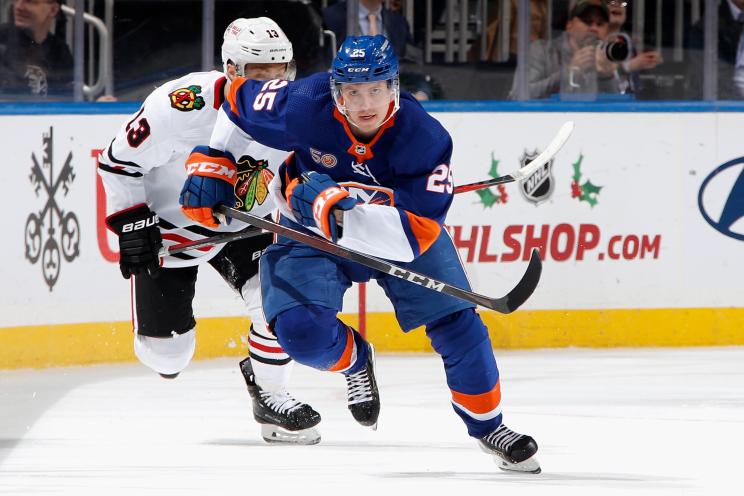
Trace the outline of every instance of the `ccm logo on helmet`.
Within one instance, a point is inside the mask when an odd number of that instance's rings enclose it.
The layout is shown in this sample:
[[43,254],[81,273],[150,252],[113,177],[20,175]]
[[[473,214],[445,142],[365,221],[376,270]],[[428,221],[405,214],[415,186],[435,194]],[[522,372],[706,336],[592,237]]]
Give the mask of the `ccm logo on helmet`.
[[156,225],[159,221],[159,216],[156,214],[151,217],[147,219],[142,219],[135,222],[124,224],[122,227],[122,231],[123,233],[136,231],[139,230]]
[[236,169],[227,167],[227,166],[219,164],[207,163],[191,163],[186,166],[188,175],[192,175],[197,172],[208,175],[217,176],[223,176],[229,179],[233,179],[236,174]]
[[368,67],[356,68],[352,67],[347,69],[347,72],[357,73],[368,72],[369,70],[369,68]]

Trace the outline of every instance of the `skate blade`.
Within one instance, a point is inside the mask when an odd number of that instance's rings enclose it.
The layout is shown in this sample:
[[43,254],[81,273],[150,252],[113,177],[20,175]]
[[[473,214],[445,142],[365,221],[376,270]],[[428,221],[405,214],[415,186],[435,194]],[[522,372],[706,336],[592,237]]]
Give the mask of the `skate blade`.
[[514,463],[506,461],[497,456],[494,455],[494,460],[501,470],[509,472],[527,473],[536,474],[541,473],[541,468],[537,460],[534,456],[528,459],[518,463]]
[[311,428],[295,431],[287,430],[275,425],[265,424],[261,424],[261,433],[263,438],[267,443],[276,444],[287,444],[310,445],[318,444],[321,440],[321,436],[317,429]]

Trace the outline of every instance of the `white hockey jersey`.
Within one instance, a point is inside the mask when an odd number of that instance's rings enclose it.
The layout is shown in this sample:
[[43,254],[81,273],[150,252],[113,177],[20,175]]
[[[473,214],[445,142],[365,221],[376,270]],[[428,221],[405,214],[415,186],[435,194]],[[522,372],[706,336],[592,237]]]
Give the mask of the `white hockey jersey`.
[[[149,95],[140,110],[123,125],[113,140],[99,156],[99,174],[106,190],[109,215],[144,202],[159,218],[164,247],[213,235],[217,232],[238,231],[247,226],[236,221],[212,230],[196,223],[181,212],[178,196],[187,177],[185,166],[186,158],[195,146],[209,144],[212,130],[220,112],[226,79],[221,71],[190,73],[179,79],[163,84]],[[223,145],[223,150],[230,150],[238,161],[238,180],[236,186],[236,207],[264,217],[273,212],[274,206],[267,187],[280,165],[288,156],[287,152],[266,147],[252,140],[235,136]],[[163,263],[164,267],[184,267],[206,262],[217,254],[223,245],[189,251],[166,257]]]

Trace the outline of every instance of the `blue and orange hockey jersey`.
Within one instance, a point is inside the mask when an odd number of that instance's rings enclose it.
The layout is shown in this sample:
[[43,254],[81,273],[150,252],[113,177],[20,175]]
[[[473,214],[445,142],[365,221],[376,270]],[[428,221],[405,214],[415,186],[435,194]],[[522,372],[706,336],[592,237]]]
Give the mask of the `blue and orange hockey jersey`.
[[252,139],[270,147],[294,152],[286,164],[284,175],[279,173],[270,186],[283,216],[293,218],[289,207],[281,194],[281,180],[293,179],[308,171],[324,173],[346,188],[360,203],[354,208],[344,212],[342,246],[391,260],[411,261],[427,250],[437,238],[452,200],[453,184],[451,168],[452,139],[441,124],[427,113],[413,97],[406,93],[401,94],[399,111],[366,143],[358,141],[352,134],[346,119],[336,108],[333,102],[328,74],[317,74],[302,80],[291,82],[276,80],[266,82],[241,79],[234,81],[212,136],[210,147],[228,151],[233,140]]

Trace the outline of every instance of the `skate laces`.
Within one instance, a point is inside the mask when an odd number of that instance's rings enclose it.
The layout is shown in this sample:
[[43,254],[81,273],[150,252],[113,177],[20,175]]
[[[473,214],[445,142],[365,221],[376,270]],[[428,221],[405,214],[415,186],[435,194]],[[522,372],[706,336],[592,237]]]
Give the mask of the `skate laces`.
[[353,374],[349,374],[345,376],[347,384],[348,404],[351,405],[373,400],[372,391],[369,377],[367,373],[367,367]]
[[506,453],[512,447],[515,442],[525,436],[523,435],[512,431],[503,424],[501,424],[497,429],[483,438],[483,441],[501,451]]
[[260,394],[262,402],[266,404],[267,407],[281,414],[290,414],[303,406],[303,404],[291,396],[288,392],[284,391],[274,392],[261,390]]

